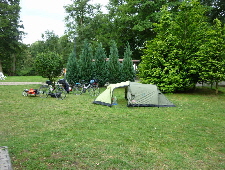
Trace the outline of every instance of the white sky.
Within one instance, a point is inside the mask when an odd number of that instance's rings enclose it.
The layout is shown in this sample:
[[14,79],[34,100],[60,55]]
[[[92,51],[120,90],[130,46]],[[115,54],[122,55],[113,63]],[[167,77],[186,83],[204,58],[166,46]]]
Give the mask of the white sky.
[[[35,41],[43,39],[41,37],[42,34],[44,34],[46,30],[53,31],[56,35],[61,36],[63,35],[65,30],[65,26],[64,19],[66,15],[65,11],[63,7],[64,6],[72,3],[72,0],[21,0],[20,3],[21,8],[20,19],[21,20],[24,27],[23,31],[27,34],[23,40],[23,43],[28,44],[34,43]],[[108,1],[109,0],[91,0],[93,4],[94,3],[99,3],[103,5],[103,6],[107,5]]]

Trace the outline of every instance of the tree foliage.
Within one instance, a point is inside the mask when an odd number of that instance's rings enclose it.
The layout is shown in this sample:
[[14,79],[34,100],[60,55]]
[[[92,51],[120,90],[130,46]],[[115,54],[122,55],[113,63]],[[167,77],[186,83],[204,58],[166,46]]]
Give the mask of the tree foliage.
[[94,75],[93,74],[93,53],[91,45],[87,40],[85,40],[81,55],[79,57],[79,62],[80,74],[81,80],[85,80],[83,81],[88,82],[91,80],[89,79],[92,79]]
[[69,84],[73,84],[77,82],[79,82],[80,78],[80,70],[77,57],[74,49],[71,54],[69,56],[66,68],[67,69],[66,74],[66,78]]
[[117,49],[115,41],[112,41],[111,50],[111,52],[108,59],[103,47],[101,43],[100,42],[96,48],[95,47],[95,52],[93,56],[92,45],[86,40],[84,43],[84,47],[82,51],[82,53],[79,57],[75,55],[75,50],[72,52],[68,60],[67,67],[67,73],[66,77],[69,83],[74,83],[78,82],[82,80],[85,80],[85,82],[89,82],[92,79],[97,79],[100,86],[104,86],[106,82],[115,83],[116,83],[129,80],[134,81],[135,74],[134,73],[133,65],[131,57],[132,53],[129,46],[127,46],[125,51],[124,53],[124,57],[123,66],[119,61],[118,51]]
[[199,82],[203,82],[212,84],[216,82],[216,93],[218,93],[218,83],[224,80],[225,80],[225,30],[220,21],[221,20],[215,19],[214,22],[214,26],[213,24],[212,29],[209,29],[206,33],[206,38],[205,42],[201,45],[199,51],[197,52],[197,56],[196,61],[198,64],[200,68],[199,69]]
[[94,57],[93,68],[94,75],[93,78],[97,79],[100,86],[103,86],[107,81],[108,83],[108,72],[106,58],[108,57],[106,56],[104,48],[102,47],[102,43],[99,43],[97,47],[96,48]]
[[55,82],[57,78],[62,72],[63,67],[62,58],[61,56],[54,52],[42,52],[44,53],[39,53],[36,58],[35,63],[35,67],[37,71],[42,77],[47,78],[52,82],[55,83]]
[[112,41],[112,43],[110,49],[109,61],[107,62],[108,66],[108,75],[109,77],[108,76],[109,83],[117,83],[121,81],[121,65],[119,61],[119,58],[117,46],[115,41]]
[[122,78],[122,81],[134,81],[135,79],[135,71],[133,66],[132,57],[132,52],[130,48],[130,46],[128,43],[125,49],[124,56],[122,64],[121,74]]
[[214,19],[218,19],[223,23],[225,23],[225,17],[224,19],[225,11],[225,1],[223,0],[201,0],[200,2],[204,5],[206,5],[209,9],[208,13],[207,11],[207,16],[208,16],[211,22],[215,21],[214,20]]
[[[28,49],[28,51],[29,59],[28,57],[26,62],[25,60],[26,63],[31,60],[36,60],[37,55],[44,53],[52,52],[52,51],[63,57],[63,63],[64,67],[66,67],[67,61],[70,54],[72,50],[72,45],[74,44],[70,41],[68,36],[66,35],[59,37],[52,31],[45,31],[45,34],[42,34],[42,40],[37,41],[30,45]],[[29,64],[29,68],[31,68],[33,67],[33,69],[30,69],[31,72],[29,74],[31,75],[38,74],[32,71],[34,70],[33,63],[27,64]],[[27,71],[29,71],[28,69]]]
[[44,34],[42,34],[42,39],[41,41],[37,41],[31,45],[30,50],[34,58],[38,53],[47,52],[53,51],[63,56],[63,63],[66,64],[69,55],[72,50],[72,46],[73,44],[69,39],[68,35],[64,35],[60,37],[53,32],[55,31],[50,31],[46,30]]
[[160,13],[161,6],[167,2],[166,0],[156,1],[158,2],[152,1],[132,0],[110,0],[108,5],[110,22],[112,22],[114,26],[111,26],[112,37],[110,38],[115,40],[120,54],[124,51],[124,45],[128,41],[133,51],[134,58],[139,59],[141,53],[140,49],[144,44],[148,40],[150,40],[155,37],[155,33],[153,31],[153,23],[157,22],[159,17]]
[[145,54],[142,58],[142,62],[140,66],[140,77],[143,83],[152,83],[158,85],[162,91],[166,92],[170,92],[183,91],[194,88],[199,79],[199,70],[202,66],[201,61],[197,60],[198,56],[196,54],[200,49],[200,47],[206,40],[205,34],[210,27],[207,21],[205,14],[206,10],[204,6],[200,5],[197,1],[184,1],[179,7],[176,13],[169,11],[167,7],[163,7],[162,14],[159,24],[155,24],[157,34],[156,38],[148,42],[146,47]]
[[110,47],[111,45],[109,40],[113,39],[117,43],[118,53],[123,56],[124,44],[129,43],[133,52],[133,58],[139,59],[141,54],[140,48],[142,48],[146,40],[154,38],[155,34],[152,29],[153,27],[153,23],[158,21],[160,14],[160,9],[162,5],[167,3],[171,6],[175,6],[178,4],[172,0],[151,1],[133,0],[110,0],[107,6],[108,12],[107,14],[103,14],[100,10],[101,9],[99,5],[94,5],[90,4],[88,0],[81,1],[73,1],[72,5],[67,5],[65,8],[68,14],[66,18],[67,24],[67,29],[69,33],[76,34],[78,35],[78,41],[79,45],[84,39],[88,39],[91,42],[97,41],[102,42],[103,46],[106,50],[107,53],[110,53]]
[[0,4],[0,55],[0,71],[7,70],[5,71],[9,74],[14,74],[15,72],[16,61],[17,57],[17,53],[21,53],[21,46],[19,40],[21,40],[21,36],[23,35],[23,32],[19,30],[22,26],[20,23],[20,18],[19,13],[20,11],[19,0],[2,0]]
[[84,40],[86,39],[90,42],[95,38],[93,38],[96,34],[96,28],[94,16],[99,13],[101,13],[100,10],[100,5],[96,4],[89,4],[90,0],[82,0],[76,1],[78,0],[73,0],[71,4],[67,5],[64,7],[67,14],[68,14],[65,18],[67,30],[67,33],[73,40],[76,36],[77,53],[81,55]]

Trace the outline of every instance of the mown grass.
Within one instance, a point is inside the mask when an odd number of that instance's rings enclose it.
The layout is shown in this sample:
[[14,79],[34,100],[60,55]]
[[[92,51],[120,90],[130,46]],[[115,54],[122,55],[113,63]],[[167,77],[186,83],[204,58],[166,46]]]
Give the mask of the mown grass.
[[41,85],[21,85],[17,86],[0,86],[0,125],[0,146],[8,146],[14,169],[24,170],[45,169],[225,169],[225,92],[224,87],[220,87],[220,95],[214,95],[214,92],[207,88],[199,88],[195,92],[174,94],[165,94],[176,106],[171,108],[130,108],[126,107],[126,102],[123,98],[124,94],[124,89],[116,89],[115,94],[118,100],[118,105],[111,107],[92,104],[94,98],[86,94],[76,96],[71,94],[64,100],[58,100],[54,98],[24,97],[21,94],[24,88],[37,88]]

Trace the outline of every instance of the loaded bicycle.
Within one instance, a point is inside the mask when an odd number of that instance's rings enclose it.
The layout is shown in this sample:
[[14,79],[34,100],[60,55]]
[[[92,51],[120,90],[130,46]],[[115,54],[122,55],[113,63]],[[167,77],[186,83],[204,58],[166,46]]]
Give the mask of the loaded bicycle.
[[50,81],[48,79],[46,82],[46,85],[42,85],[39,89],[38,92],[39,90],[39,96],[42,98],[52,97],[63,100],[64,99],[65,99],[68,92],[68,91],[64,90],[67,88],[65,88],[65,84],[62,83],[62,80],[60,80],[54,84]]
[[100,93],[100,89],[98,85],[98,81],[95,79],[91,79],[89,83],[85,83],[85,82],[83,79],[81,83],[75,83],[73,87],[73,94],[78,95],[80,95],[87,92],[90,96],[98,96]]

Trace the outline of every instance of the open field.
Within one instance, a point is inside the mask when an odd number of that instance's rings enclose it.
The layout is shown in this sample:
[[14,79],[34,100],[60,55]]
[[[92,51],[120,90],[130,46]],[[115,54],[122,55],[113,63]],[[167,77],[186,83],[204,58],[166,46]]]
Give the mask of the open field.
[[[41,85],[12,85],[10,86],[0,86],[0,146],[7,146],[11,159],[14,170],[66,169],[178,169],[225,169],[225,87],[220,87],[220,91],[219,95],[215,95],[211,89],[199,87],[195,92],[172,94],[166,94],[167,98],[174,103],[177,107],[167,108],[126,108],[126,102],[123,98],[124,94],[124,89],[116,89],[115,94],[118,100],[118,105],[111,107],[91,104],[95,98],[88,95],[89,94],[75,95],[69,94],[65,100],[58,100],[53,98],[25,97],[21,96],[23,89],[37,88]],[[24,80],[33,82],[40,81],[44,83],[45,79],[38,77],[9,77],[5,81],[16,81],[20,82]]]

